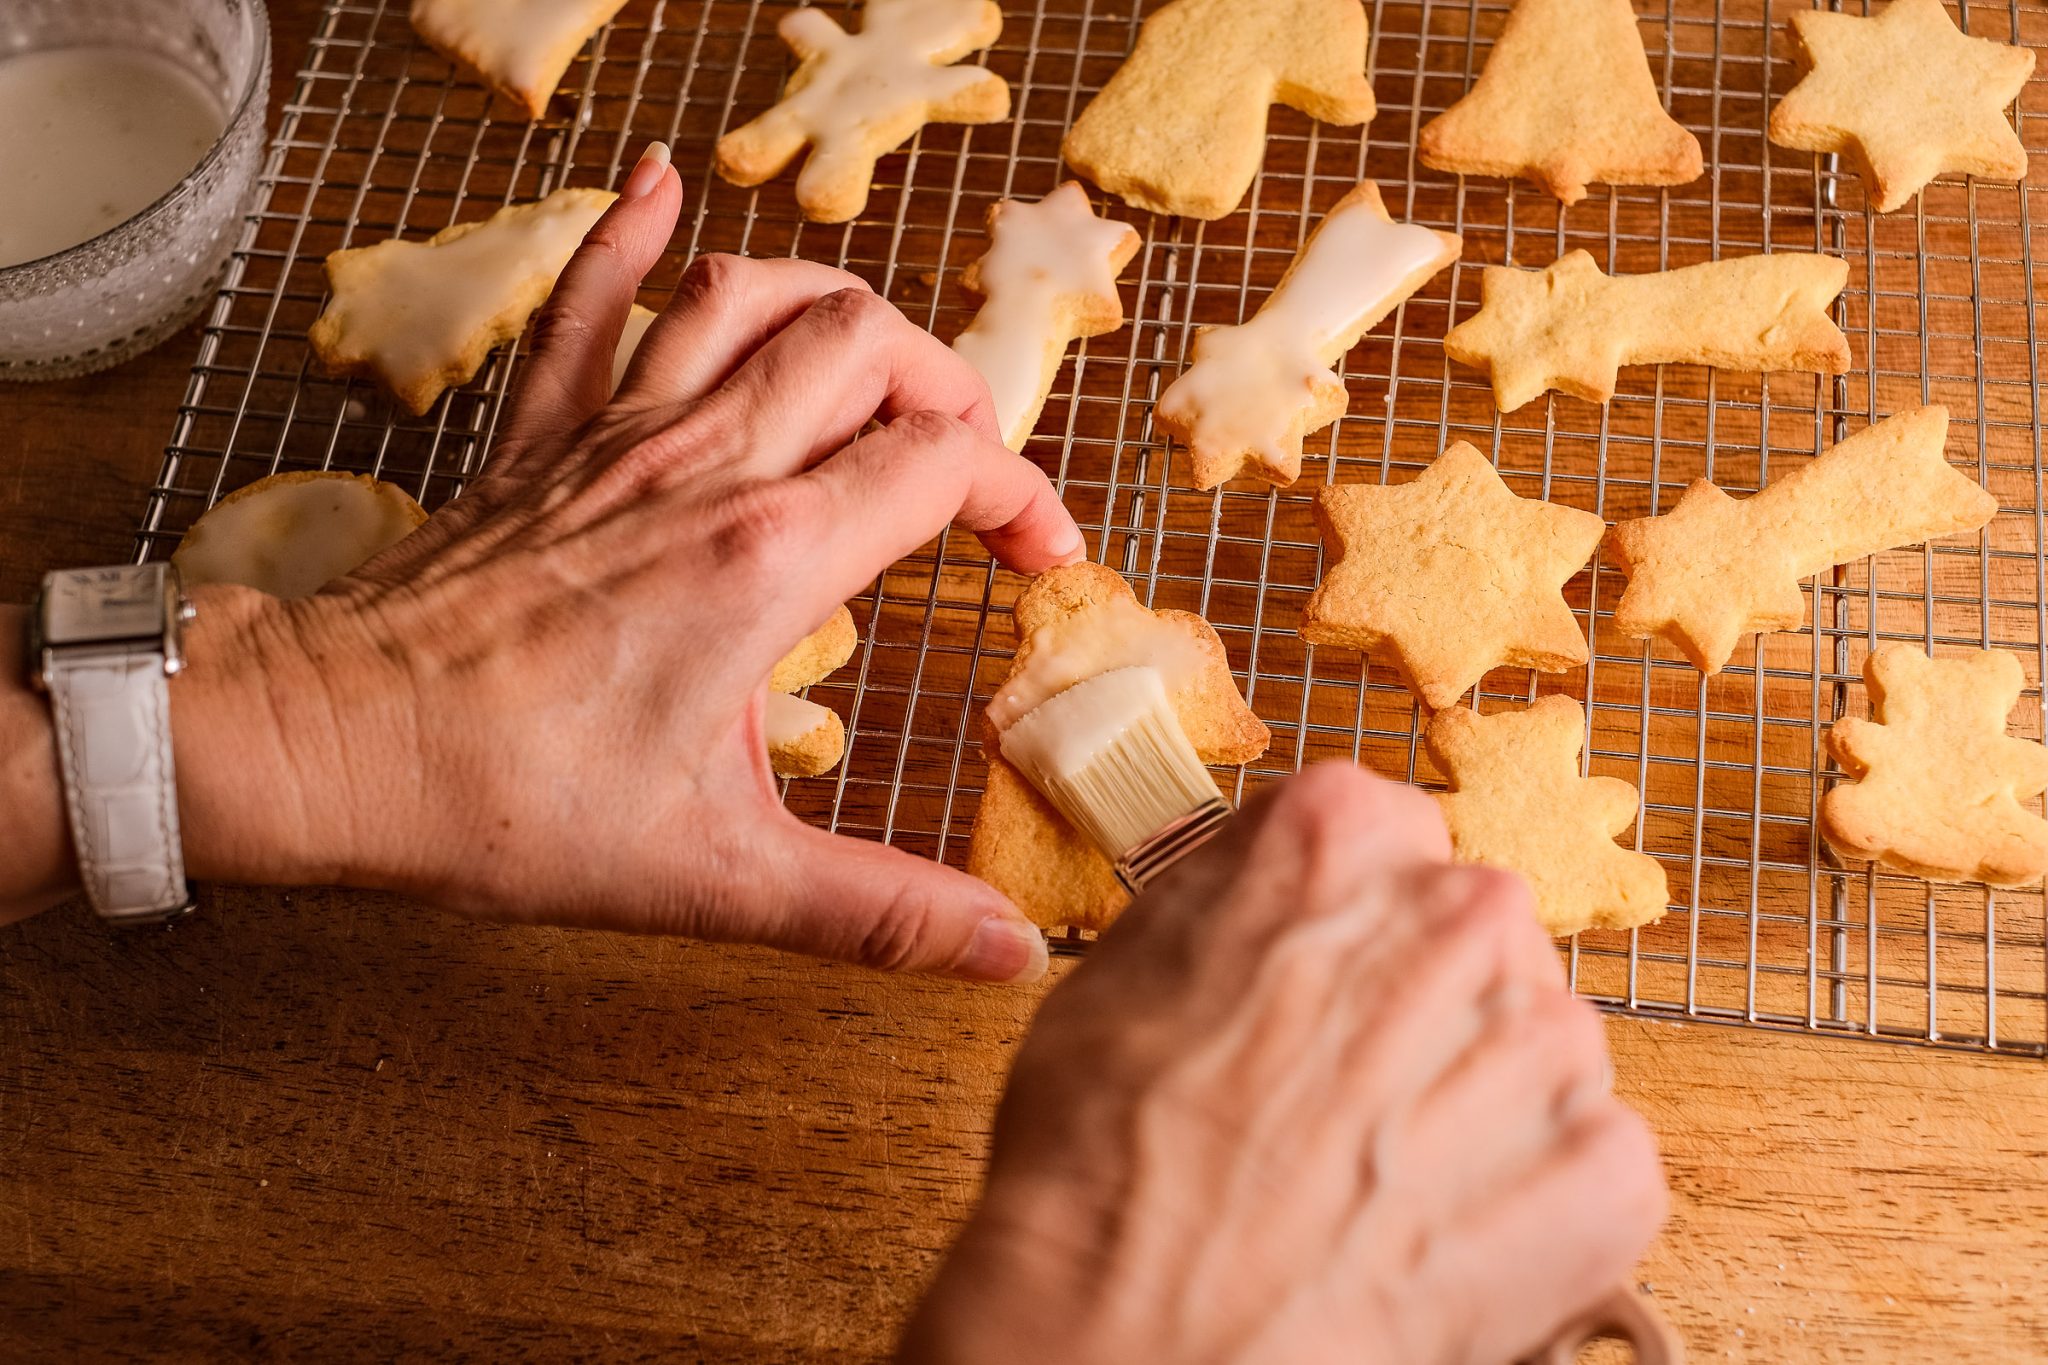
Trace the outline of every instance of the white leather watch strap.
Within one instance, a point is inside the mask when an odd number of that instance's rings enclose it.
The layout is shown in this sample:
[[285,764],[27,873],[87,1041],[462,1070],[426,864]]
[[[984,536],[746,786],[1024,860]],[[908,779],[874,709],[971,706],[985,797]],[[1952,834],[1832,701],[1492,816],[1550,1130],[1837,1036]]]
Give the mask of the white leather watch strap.
[[96,912],[112,920],[155,920],[177,913],[189,905],[177,811],[167,683],[162,652],[136,648],[53,659],[45,680],[52,700],[69,817],[85,891]]

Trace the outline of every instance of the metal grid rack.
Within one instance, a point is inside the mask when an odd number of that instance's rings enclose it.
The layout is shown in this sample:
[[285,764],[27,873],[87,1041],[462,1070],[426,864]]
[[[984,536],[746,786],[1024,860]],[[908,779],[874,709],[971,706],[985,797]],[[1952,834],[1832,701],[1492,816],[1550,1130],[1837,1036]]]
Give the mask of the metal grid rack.
[[[1637,842],[1667,866],[1675,904],[1663,922],[1629,934],[1587,933],[1565,950],[1576,989],[1623,1010],[2039,1055],[2048,1052],[2048,972],[2042,891],[1993,892],[1835,866],[1813,830],[1819,797],[1833,777],[1819,739],[1837,715],[1864,712],[1860,660],[1876,639],[2015,650],[2031,681],[2014,729],[2039,739],[2048,631],[2036,225],[2048,196],[1944,178],[1907,210],[1877,218],[1846,168],[1767,144],[1770,105],[1796,79],[1784,23],[1799,0],[1636,0],[1653,68],[1674,115],[1701,136],[1709,174],[1675,191],[1600,188],[1570,211],[1530,187],[1426,172],[1412,155],[1418,127],[1470,87],[1507,10],[1494,0],[1367,0],[1378,116],[1365,130],[1326,127],[1276,108],[1263,170],[1244,209],[1212,225],[1106,209],[1140,229],[1146,244],[1123,278],[1131,324],[1076,351],[1026,452],[1053,474],[1098,558],[1123,570],[1149,603],[1200,610],[1222,633],[1246,696],[1275,732],[1271,751],[1236,776],[1238,795],[1320,758],[1353,758],[1391,777],[1433,782],[1415,706],[1392,674],[1349,651],[1308,649],[1294,631],[1322,561],[1308,506],[1320,483],[1408,477],[1457,437],[1490,451],[1514,490],[1622,518],[1667,509],[1694,476],[1748,492],[1882,415],[1930,399],[1952,408],[1951,454],[1999,495],[2003,512],[1983,534],[1851,565],[1810,583],[1811,628],[1766,638],[1713,679],[1612,629],[1617,571],[1599,564],[1568,589],[1593,644],[1588,668],[1555,677],[1497,669],[1475,699],[1490,710],[1559,689],[1588,702],[1588,765],[1643,790]],[[329,0],[267,166],[265,207],[251,220],[215,307],[139,534],[138,556],[166,555],[191,519],[226,492],[278,469],[339,467],[398,481],[433,508],[481,464],[519,350],[502,351],[472,383],[415,421],[366,384],[318,375],[302,340],[323,299],[319,261],[338,246],[429,232],[566,184],[611,184],[649,138],[671,141],[692,202],[643,298],[657,303],[696,253],[798,254],[855,270],[915,320],[950,339],[972,314],[958,275],[983,248],[984,209],[1002,195],[1040,196],[1060,181],[1060,135],[1131,47],[1144,0],[1039,0],[1014,5],[986,64],[1013,83],[1014,119],[984,128],[933,127],[881,166],[867,215],[845,226],[802,224],[786,176],[747,192],[709,174],[712,142],[776,98],[788,59],[760,0],[634,0],[574,64],[549,119],[529,124],[415,42],[399,0]],[[1849,377],[1739,376],[1680,366],[1630,369],[1605,408],[1554,396],[1504,417],[1478,374],[1448,364],[1439,339],[1475,306],[1483,264],[1539,265],[1584,246],[1609,270],[1640,271],[1767,249],[1824,250],[1853,265],[1837,314],[1856,356]],[[1352,411],[1311,443],[1303,479],[1291,489],[1195,492],[1149,414],[1201,324],[1240,321],[1272,287],[1313,222],[1355,181],[1371,176],[1395,215],[1461,232],[1465,255],[1355,349],[1344,364]],[[864,641],[852,664],[812,692],[848,719],[849,754],[837,773],[789,787],[795,809],[839,830],[960,863],[983,772],[972,721],[1006,666],[1014,579],[953,533],[891,569],[855,606]],[[1964,0],[1969,32],[2048,45],[2048,7]],[[2029,146],[2048,145],[2048,93],[2037,79],[2015,113]]]

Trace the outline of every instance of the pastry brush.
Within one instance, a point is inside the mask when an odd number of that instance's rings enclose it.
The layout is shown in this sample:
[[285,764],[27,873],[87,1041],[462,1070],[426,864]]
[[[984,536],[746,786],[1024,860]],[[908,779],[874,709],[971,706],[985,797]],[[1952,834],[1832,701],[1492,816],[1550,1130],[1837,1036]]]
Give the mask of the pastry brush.
[[1157,669],[1136,665],[1110,670],[1066,689],[1033,709],[1002,731],[1001,753],[1077,828],[1109,858],[1119,880],[1133,893],[1217,832],[1233,811],[1183,730]]

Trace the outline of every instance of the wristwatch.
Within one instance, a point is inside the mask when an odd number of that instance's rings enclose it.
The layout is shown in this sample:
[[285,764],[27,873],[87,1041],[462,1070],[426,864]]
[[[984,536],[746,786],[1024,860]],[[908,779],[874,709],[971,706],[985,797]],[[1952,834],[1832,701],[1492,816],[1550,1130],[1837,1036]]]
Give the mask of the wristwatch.
[[184,667],[180,631],[195,615],[173,567],[159,563],[58,571],[46,577],[28,624],[31,683],[51,697],[66,806],[86,896],[101,918],[120,925],[165,923],[192,908],[180,837],[169,713],[168,679]]

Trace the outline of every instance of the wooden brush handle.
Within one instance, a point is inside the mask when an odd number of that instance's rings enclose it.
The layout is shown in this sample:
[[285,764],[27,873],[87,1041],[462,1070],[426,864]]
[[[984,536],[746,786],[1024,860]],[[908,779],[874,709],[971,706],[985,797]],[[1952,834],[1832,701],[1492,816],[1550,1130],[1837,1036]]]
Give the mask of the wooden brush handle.
[[1581,1314],[1566,1322],[1544,1347],[1524,1359],[1523,1365],[1572,1365],[1584,1345],[1600,1337],[1614,1337],[1630,1344],[1637,1365],[1682,1365],[1685,1356],[1682,1341],[1654,1303],[1630,1284],[1622,1284]]

